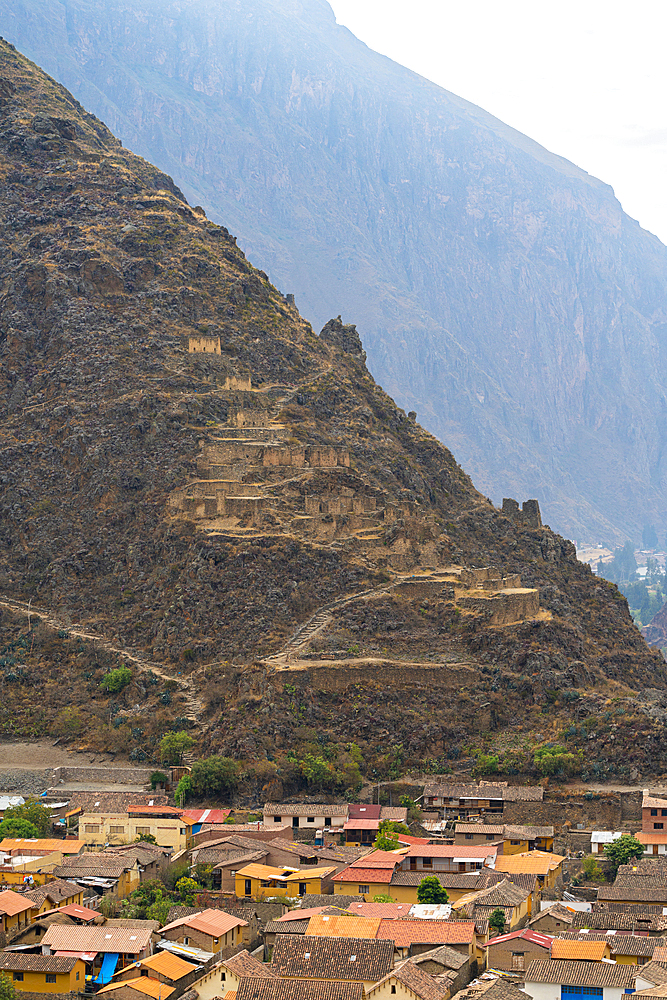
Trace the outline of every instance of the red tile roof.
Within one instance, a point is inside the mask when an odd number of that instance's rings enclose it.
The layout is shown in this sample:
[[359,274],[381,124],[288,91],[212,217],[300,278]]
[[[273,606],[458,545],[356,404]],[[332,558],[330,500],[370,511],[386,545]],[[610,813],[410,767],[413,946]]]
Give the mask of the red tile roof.
[[360,858],[356,861],[352,862],[351,867],[359,866],[365,868],[392,868],[402,861],[407,852],[403,851],[400,854],[393,851],[385,851],[377,850]]
[[382,919],[376,936],[376,940],[391,939],[397,947],[408,947],[413,944],[430,943],[435,945],[446,944],[471,944],[475,938],[475,925],[472,921],[426,920],[424,919]]
[[383,883],[388,884],[391,882],[393,874],[393,868],[365,868],[350,866],[332,877],[332,882],[348,882],[361,884],[372,883]]
[[411,903],[390,903],[360,902],[352,902],[347,908],[347,912],[360,916],[367,917],[379,917],[389,919],[397,919],[403,917],[407,917],[413,904]]
[[19,894],[11,890],[0,892],[0,912],[12,916],[35,907],[34,901]]
[[411,846],[405,856],[410,857],[433,857],[454,859],[459,858],[479,858],[483,856],[496,855],[499,847],[489,844],[482,844],[474,846],[433,844],[427,846],[419,845]]

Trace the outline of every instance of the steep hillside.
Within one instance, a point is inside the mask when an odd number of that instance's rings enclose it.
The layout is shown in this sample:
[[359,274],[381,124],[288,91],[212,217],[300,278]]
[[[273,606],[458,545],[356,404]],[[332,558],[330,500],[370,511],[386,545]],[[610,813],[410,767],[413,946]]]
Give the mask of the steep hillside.
[[128,144],[174,176],[193,203],[206,204],[213,217],[237,232],[249,257],[287,291],[317,328],[340,311],[360,327],[375,377],[452,450],[482,491],[498,503],[503,496],[538,496],[551,524],[571,538],[618,543],[650,522],[665,531],[665,339],[667,332],[667,259],[665,247],[624,214],[611,188],[457,97],[369,50],[336,22],[325,0],[131,0],[0,0],[0,31],[73,91]]
[[[643,690],[667,691],[665,660],[638,635],[619,591],[576,561],[573,545],[541,525],[535,504],[498,511],[475,488],[449,452],[396,405],[369,375],[357,329],[332,319],[317,337],[286,298],[246,260],[230,233],[190,206],[168,176],[129,152],[61,87],[2,40],[0,47],[0,618],[3,733],[54,733],[150,758],[165,727],[190,725],[202,751],[222,749],[287,782],[295,753],[350,754],[368,775],[465,757],[472,747],[529,748],[559,735],[576,749],[594,730],[600,735],[598,767],[659,770],[661,724],[642,714]],[[103,690],[108,669],[125,663],[133,682],[117,694]],[[634,758],[619,753],[611,731],[645,733]]]

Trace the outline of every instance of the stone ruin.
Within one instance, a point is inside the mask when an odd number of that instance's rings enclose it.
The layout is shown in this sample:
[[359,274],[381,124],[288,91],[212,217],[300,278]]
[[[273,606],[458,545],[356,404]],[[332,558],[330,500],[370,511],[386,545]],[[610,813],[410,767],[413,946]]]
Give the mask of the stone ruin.
[[190,335],[188,338],[188,353],[203,353],[221,355],[221,350],[220,338],[218,335],[214,336],[204,335]]
[[516,523],[524,527],[535,529],[542,528],[542,520],[538,501],[535,499],[525,500],[521,508],[516,500],[509,498],[504,498],[502,504],[502,513],[511,519]]

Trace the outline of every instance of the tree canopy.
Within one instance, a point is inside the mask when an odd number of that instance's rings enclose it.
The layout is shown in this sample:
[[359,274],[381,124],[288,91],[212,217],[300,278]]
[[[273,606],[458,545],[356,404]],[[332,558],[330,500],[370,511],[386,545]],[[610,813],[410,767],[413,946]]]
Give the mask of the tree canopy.
[[219,796],[231,793],[235,789],[238,779],[238,764],[231,758],[220,756],[214,756],[198,761],[193,765],[190,775],[193,793],[198,796]]
[[443,904],[449,902],[449,896],[437,877],[432,875],[424,877],[421,881],[417,889],[417,897],[419,903]]
[[624,834],[619,838],[604,847],[604,852],[611,865],[613,876],[615,879],[619,867],[628,863],[634,858],[639,858],[643,856],[645,849],[644,845],[631,834]]
[[31,798],[21,805],[11,807],[4,812],[3,821],[17,819],[26,820],[32,824],[38,832],[32,836],[43,837],[47,837],[51,831],[51,820],[52,818],[50,810],[35,799]]
[[499,907],[493,910],[489,917],[489,928],[492,928],[497,931],[497,935],[501,935],[505,932],[506,918],[504,910]]
[[162,739],[160,745],[160,757],[163,762],[177,765],[181,763],[183,754],[192,748],[195,744],[195,740],[185,731],[182,730],[177,732],[168,732]]
[[10,838],[39,838],[39,832],[36,826],[32,823],[25,819],[17,818],[11,818],[9,819],[3,819],[0,823],[0,836]]

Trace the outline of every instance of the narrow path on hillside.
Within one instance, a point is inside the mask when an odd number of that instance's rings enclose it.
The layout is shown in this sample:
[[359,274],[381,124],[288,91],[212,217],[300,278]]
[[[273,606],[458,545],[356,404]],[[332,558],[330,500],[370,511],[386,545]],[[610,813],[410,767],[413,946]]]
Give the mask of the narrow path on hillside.
[[[151,672],[166,681],[177,681],[180,693],[185,697],[186,716],[199,727],[205,704],[196,694],[187,680],[178,679],[164,670],[161,665],[142,656],[135,650],[125,647],[118,646],[100,634],[84,630],[80,624],[69,624],[50,610],[34,607],[28,603],[18,601],[3,594],[0,598],[0,607],[29,618],[38,618],[52,628],[96,644],[107,652],[119,654],[126,660],[138,666],[142,671]],[[133,710],[129,710],[124,714],[132,714]]]

